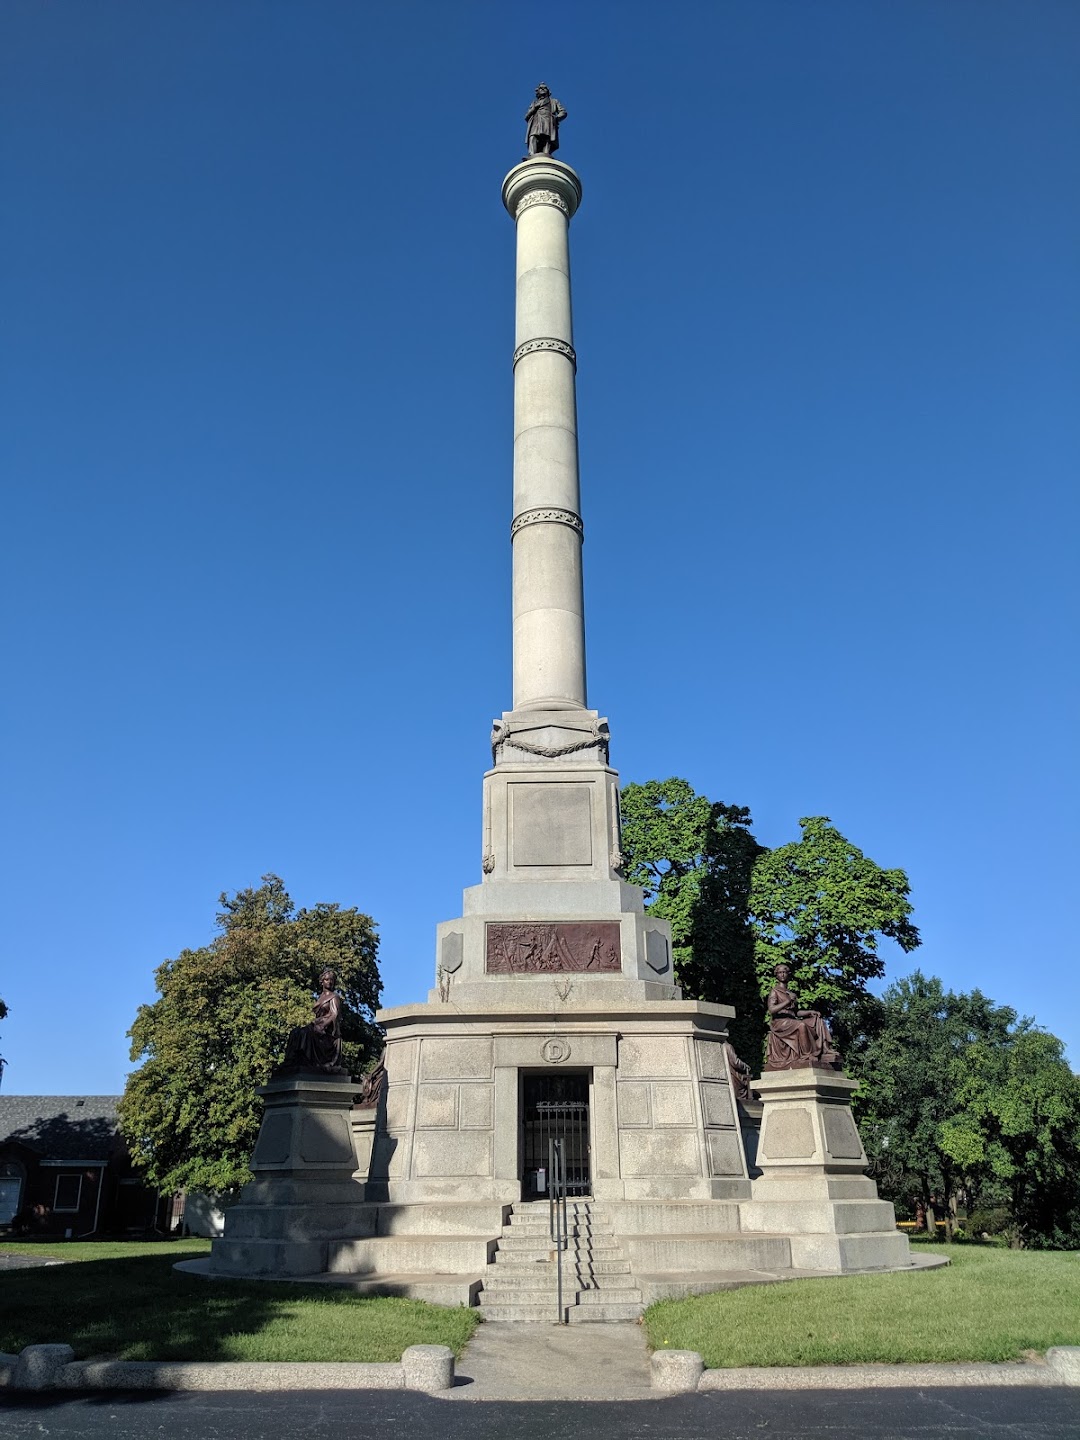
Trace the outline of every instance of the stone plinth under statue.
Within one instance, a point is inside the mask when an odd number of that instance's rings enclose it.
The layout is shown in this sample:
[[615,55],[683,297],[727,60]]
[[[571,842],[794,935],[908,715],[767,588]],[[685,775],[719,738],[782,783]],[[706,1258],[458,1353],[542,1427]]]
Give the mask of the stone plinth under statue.
[[[762,1279],[906,1264],[907,1244],[869,1179],[849,1104],[852,1083],[835,1070],[789,1068],[755,1083],[763,1119],[756,1161],[748,1164],[744,1134],[756,1102],[726,1040],[731,1007],[684,1000],[673,979],[670,926],[645,912],[642,892],[623,879],[617,774],[609,763],[609,727],[586,699],[582,553],[568,231],[582,194],[575,171],[552,157],[563,110],[548,94],[530,115],[532,157],[511,169],[501,193],[518,232],[514,372],[513,705],[492,726],[492,764],[483,781],[479,883],[465,890],[461,915],[437,926],[434,985],[426,1002],[379,1011],[387,1042],[379,1076],[358,1108],[348,1081],[298,1079],[265,1087],[266,1117],[255,1156],[256,1179],[232,1211],[207,1268],[218,1274],[321,1273],[367,1291],[481,1305],[489,1319],[554,1319],[556,1280],[545,1197],[550,1140],[563,1143],[571,1222],[563,1320],[629,1319],[653,1299]],[[791,1062],[825,1051],[826,1026],[780,997],[775,1008]],[[311,1159],[314,1135],[325,1136],[326,1162]],[[352,1135],[348,1171],[342,1136]]]

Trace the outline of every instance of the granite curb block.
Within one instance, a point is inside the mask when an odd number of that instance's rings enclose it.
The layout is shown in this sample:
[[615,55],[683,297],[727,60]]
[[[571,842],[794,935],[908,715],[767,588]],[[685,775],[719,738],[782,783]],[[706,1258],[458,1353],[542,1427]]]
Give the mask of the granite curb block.
[[455,1382],[455,1361],[451,1348],[437,1345],[419,1345],[406,1348],[400,1363],[292,1362],[75,1361],[72,1348],[66,1345],[39,1345],[26,1347],[17,1357],[0,1353],[0,1386],[29,1391],[137,1389],[207,1391],[241,1390],[264,1391],[330,1389],[404,1389],[433,1394],[452,1388]]
[[830,1390],[906,1388],[1080,1386],[1080,1347],[1053,1347],[1047,1351],[1045,1364],[1025,1362],[945,1364],[911,1364],[787,1367],[751,1367],[704,1370],[702,1356],[692,1351],[659,1351],[652,1354],[650,1365],[653,1387],[671,1393],[699,1391],[782,1390]]
[[653,1352],[650,1358],[650,1370],[652,1387],[674,1393],[686,1393],[698,1389],[704,1370],[703,1357],[697,1352],[682,1350],[661,1350]]

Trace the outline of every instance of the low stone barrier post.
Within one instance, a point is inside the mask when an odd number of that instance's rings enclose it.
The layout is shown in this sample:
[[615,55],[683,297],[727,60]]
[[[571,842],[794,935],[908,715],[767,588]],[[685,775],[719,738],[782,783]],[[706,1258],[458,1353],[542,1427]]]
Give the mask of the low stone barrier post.
[[1080,1387],[1080,1346],[1059,1346],[1048,1349],[1046,1353],[1047,1364],[1057,1383]]
[[64,1344],[37,1344],[25,1347],[19,1354],[13,1370],[12,1383],[14,1388],[33,1391],[53,1389],[59,1384],[63,1368],[74,1360],[74,1352],[71,1346]]
[[696,1352],[685,1350],[659,1350],[652,1353],[650,1364],[652,1387],[671,1392],[691,1392],[696,1390],[704,1368],[702,1356]]
[[454,1353],[448,1346],[420,1344],[406,1348],[402,1355],[402,1362],[405,1388],[430,1393],[444,1391],[454,1387]]

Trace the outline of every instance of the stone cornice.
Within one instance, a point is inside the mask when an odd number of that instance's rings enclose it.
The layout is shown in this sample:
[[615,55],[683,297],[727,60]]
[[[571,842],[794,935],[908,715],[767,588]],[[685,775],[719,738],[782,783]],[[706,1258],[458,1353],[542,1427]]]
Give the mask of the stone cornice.
[[516,220],[528,208],[537,204],[552,205],[569,218],[573,216],[581,200],[581,182],[572,168],[549,156],[535,156],[523,161],[512,169],[503,181],[502,196],[507,212]]

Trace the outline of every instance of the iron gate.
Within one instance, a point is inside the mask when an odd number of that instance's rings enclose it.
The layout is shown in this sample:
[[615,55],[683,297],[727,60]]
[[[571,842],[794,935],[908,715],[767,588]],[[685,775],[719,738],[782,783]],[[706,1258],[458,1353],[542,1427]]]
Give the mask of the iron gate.
[[525,1075],[523,1087],[524,1143],[524,1190],[526,1197],[547,1196],[548,1190],[549,1142],[560,1140],[566,1195],[583,1196],[591,1193],[589,1128],[588,1075],[553,1074]]

